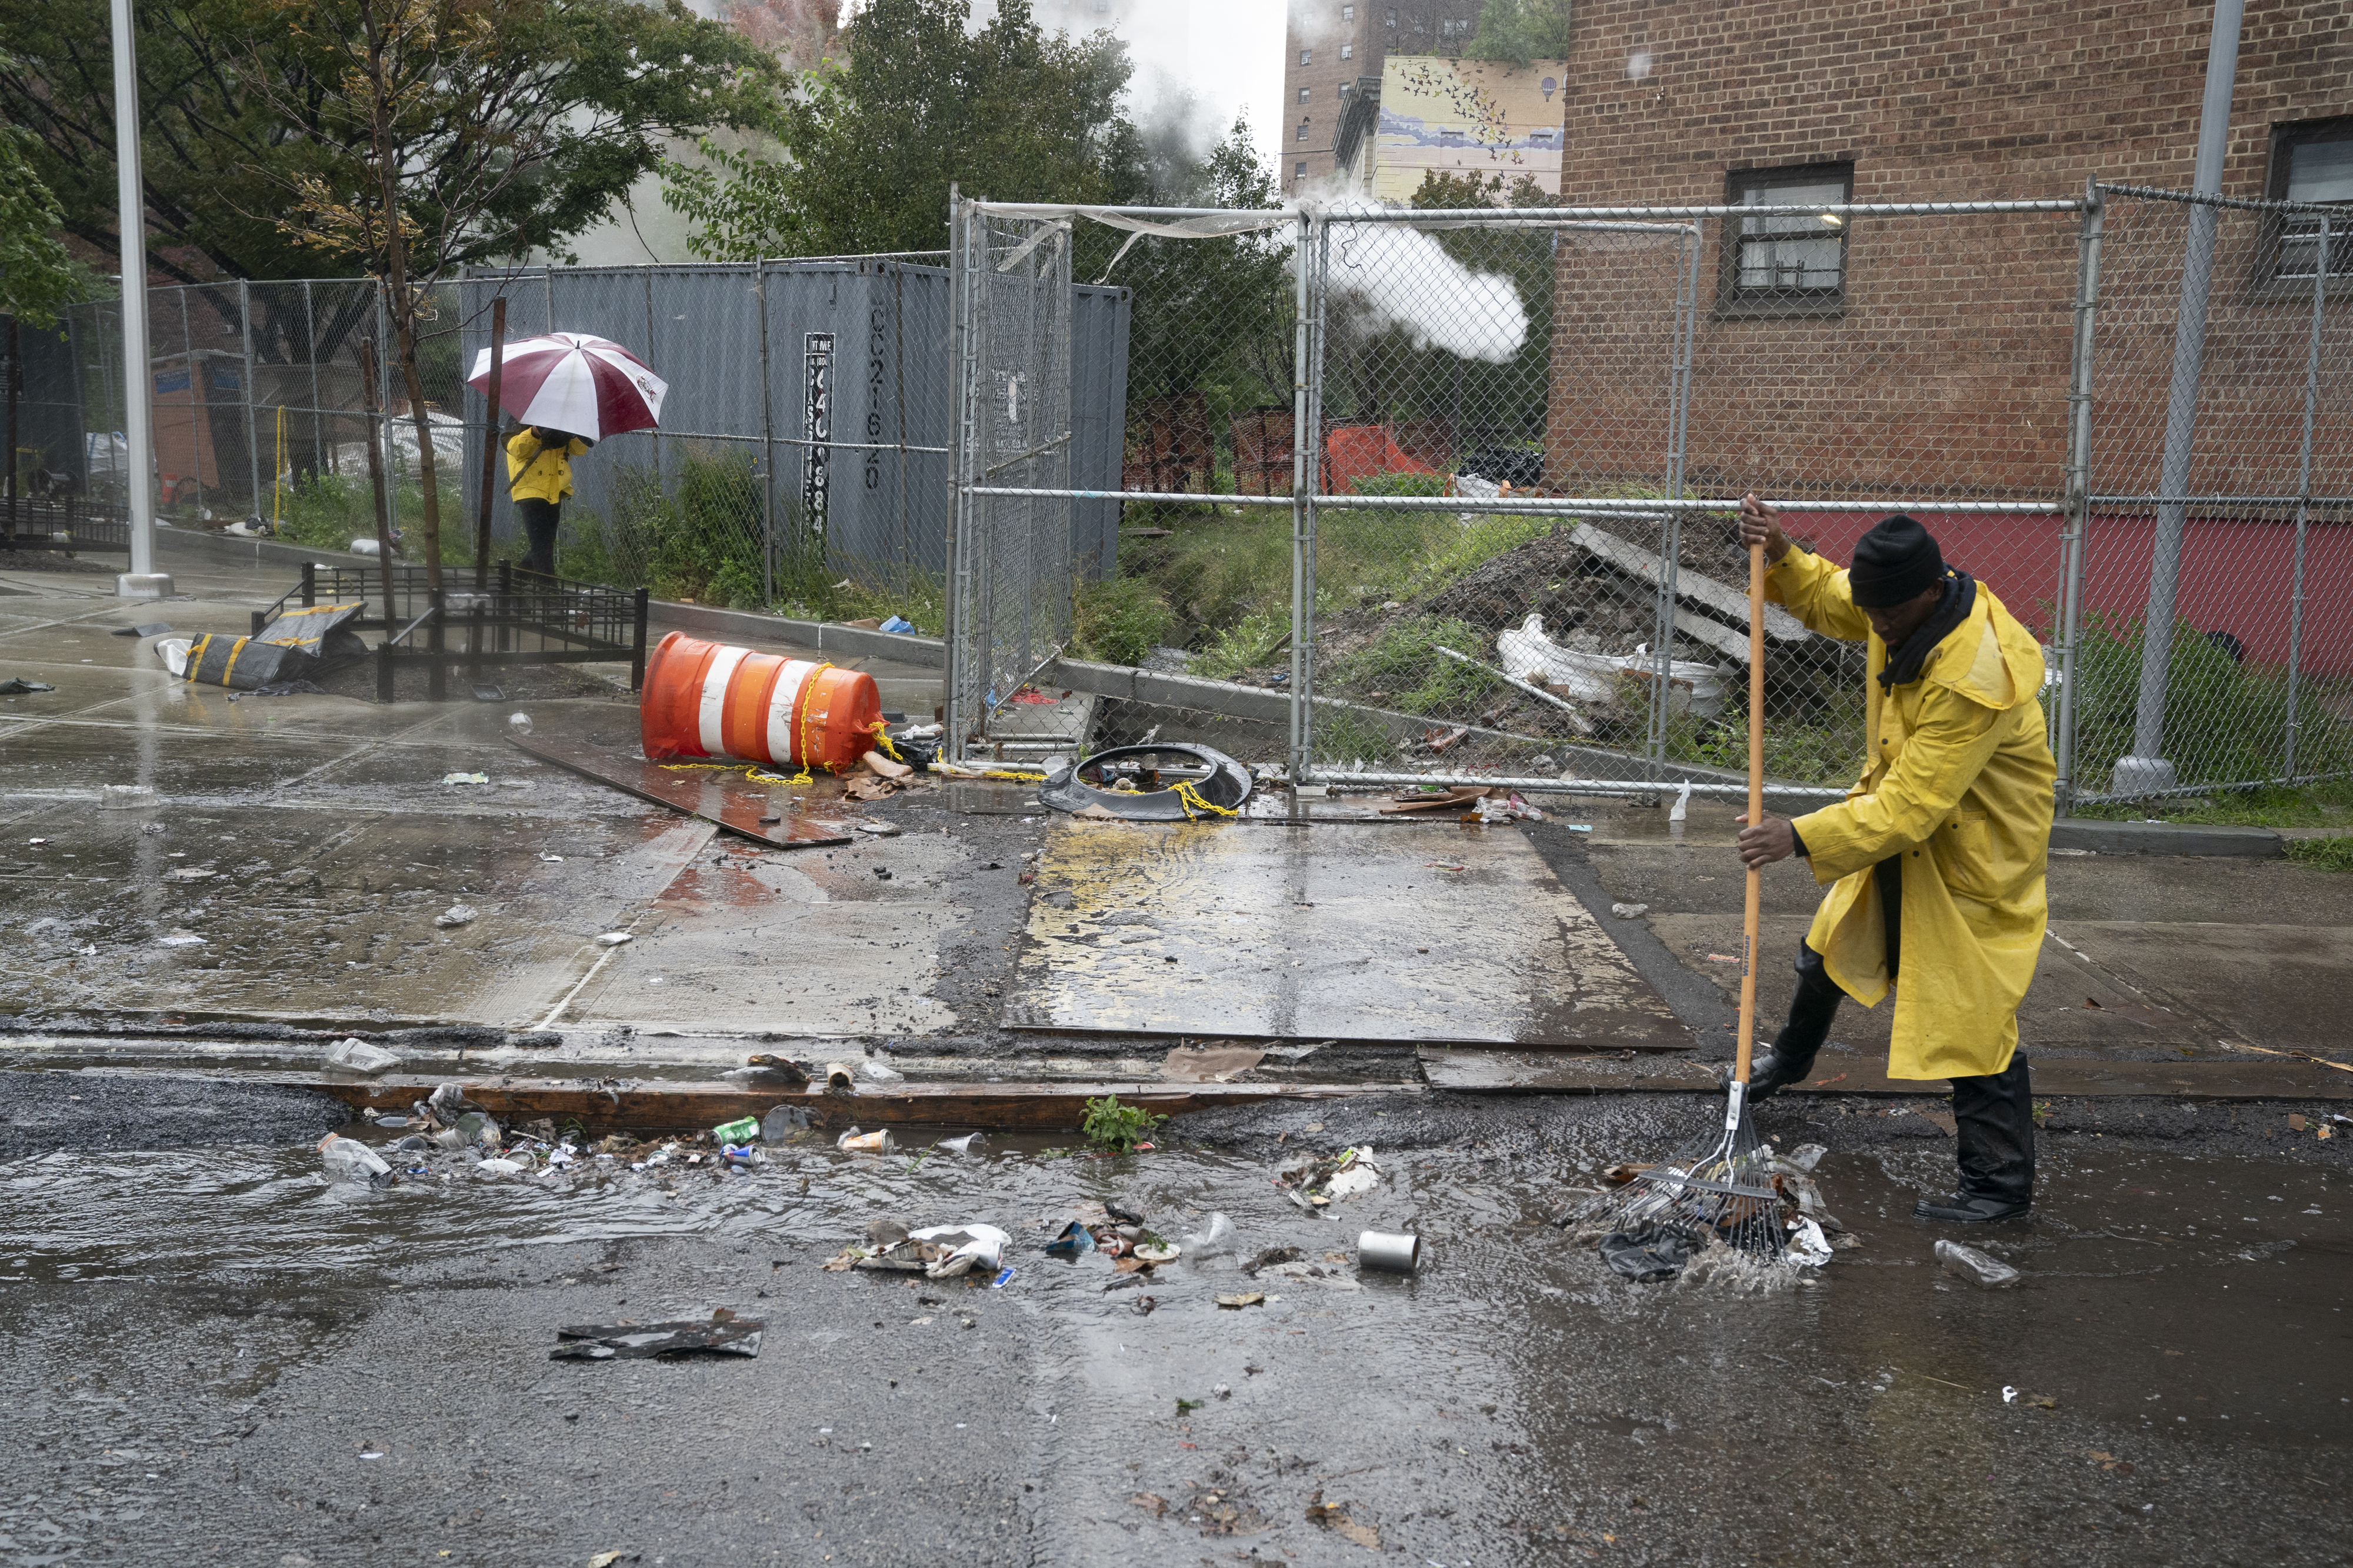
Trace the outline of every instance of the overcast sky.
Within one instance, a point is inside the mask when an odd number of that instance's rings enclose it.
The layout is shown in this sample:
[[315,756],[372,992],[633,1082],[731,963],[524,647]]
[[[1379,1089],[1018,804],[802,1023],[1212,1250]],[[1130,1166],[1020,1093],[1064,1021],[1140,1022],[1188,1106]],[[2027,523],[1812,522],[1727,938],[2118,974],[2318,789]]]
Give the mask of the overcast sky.
[[[1284,13],[1282,0],[1125,0],[1114,8],[1128,13],[1113,28],[1127,42],[1136,68],[1133,84],[1139,115],[1149,115],[1174,96],[1190,93],[1202,125],[1220,136],[1239,110],[1247,113],[1261,155],[1271,167],[1280,166]],[[1033,15],[1043,24],[1089,32],[1103,22],[1087,0],[1033,0]]]

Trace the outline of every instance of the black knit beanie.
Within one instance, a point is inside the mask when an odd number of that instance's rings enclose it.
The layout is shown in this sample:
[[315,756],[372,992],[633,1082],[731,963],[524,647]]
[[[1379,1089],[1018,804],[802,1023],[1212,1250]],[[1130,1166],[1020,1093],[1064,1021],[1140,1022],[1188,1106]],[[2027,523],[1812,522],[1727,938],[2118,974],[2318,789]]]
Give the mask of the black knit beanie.
[[1856,544],[1850,571],[1850,584],[1854,605],[1862,609],[1885,609],[1905,602],[1939,585],[1946,570],[1937,543],[1920,523],[1907,515],[1898,514],[1886,518],[1868,531]]

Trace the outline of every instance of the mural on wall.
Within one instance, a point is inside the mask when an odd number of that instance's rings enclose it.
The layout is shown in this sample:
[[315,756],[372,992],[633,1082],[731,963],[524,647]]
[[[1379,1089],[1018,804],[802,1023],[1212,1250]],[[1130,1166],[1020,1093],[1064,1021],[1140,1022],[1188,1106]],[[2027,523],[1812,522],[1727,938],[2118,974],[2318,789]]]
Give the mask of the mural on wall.
[[1564,61],[1541,59],[1525,68],[1496,62],[1417,56],[1390,56],[1384,63],[1372,194],[1380,202],[1402,204],[1409,199],[1429,170],[1502,175],[1507,183],[1527,175],[1546,191],[1558,192],[1562,164]]

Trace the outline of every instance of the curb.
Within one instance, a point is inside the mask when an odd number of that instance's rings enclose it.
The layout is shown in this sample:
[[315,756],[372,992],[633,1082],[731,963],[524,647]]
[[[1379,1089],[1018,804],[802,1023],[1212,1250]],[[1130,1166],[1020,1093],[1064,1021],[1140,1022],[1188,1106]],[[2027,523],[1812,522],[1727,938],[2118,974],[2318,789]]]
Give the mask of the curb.
[[2254,826],[2195,825],[2152,822],[2114,822],[2093,819],[2066,818],[2054,822],[2050,841],[2052,849],[2079,849],[2104,855],[2159,855],[2250,858],[2276,858],[2284,854],[2284,841],[2276,830]]

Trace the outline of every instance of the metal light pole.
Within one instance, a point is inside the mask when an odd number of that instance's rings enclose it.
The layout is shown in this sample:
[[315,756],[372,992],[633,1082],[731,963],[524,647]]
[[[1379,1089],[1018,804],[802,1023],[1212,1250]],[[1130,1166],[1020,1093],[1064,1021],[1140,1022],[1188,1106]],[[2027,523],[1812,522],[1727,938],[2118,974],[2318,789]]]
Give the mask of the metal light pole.
[[[2148,594],[2142,635],[2142,660],[2133,752],[2116,762],[2112,788],[2125,795],[2170,789],[2178,782],[2175,765],[2161,755],[2169,662],[2187,510],[2186,502],[2220,209],[2209,203],[2189,205],[2164,451],[2161,463]],[[2242,21],[2242,0],[2216,0],[2192,184],[2194,195],[2220,195]]]
[[153,378],[150,364],[138,79],[131,0],[111,0],[111,16],[121,248],[122,344],[125,363],[124,405],[130,572],[118,576],[117,596],[142,599],[161,599],[174,593],[171,576],[155,571],[152,414]]

